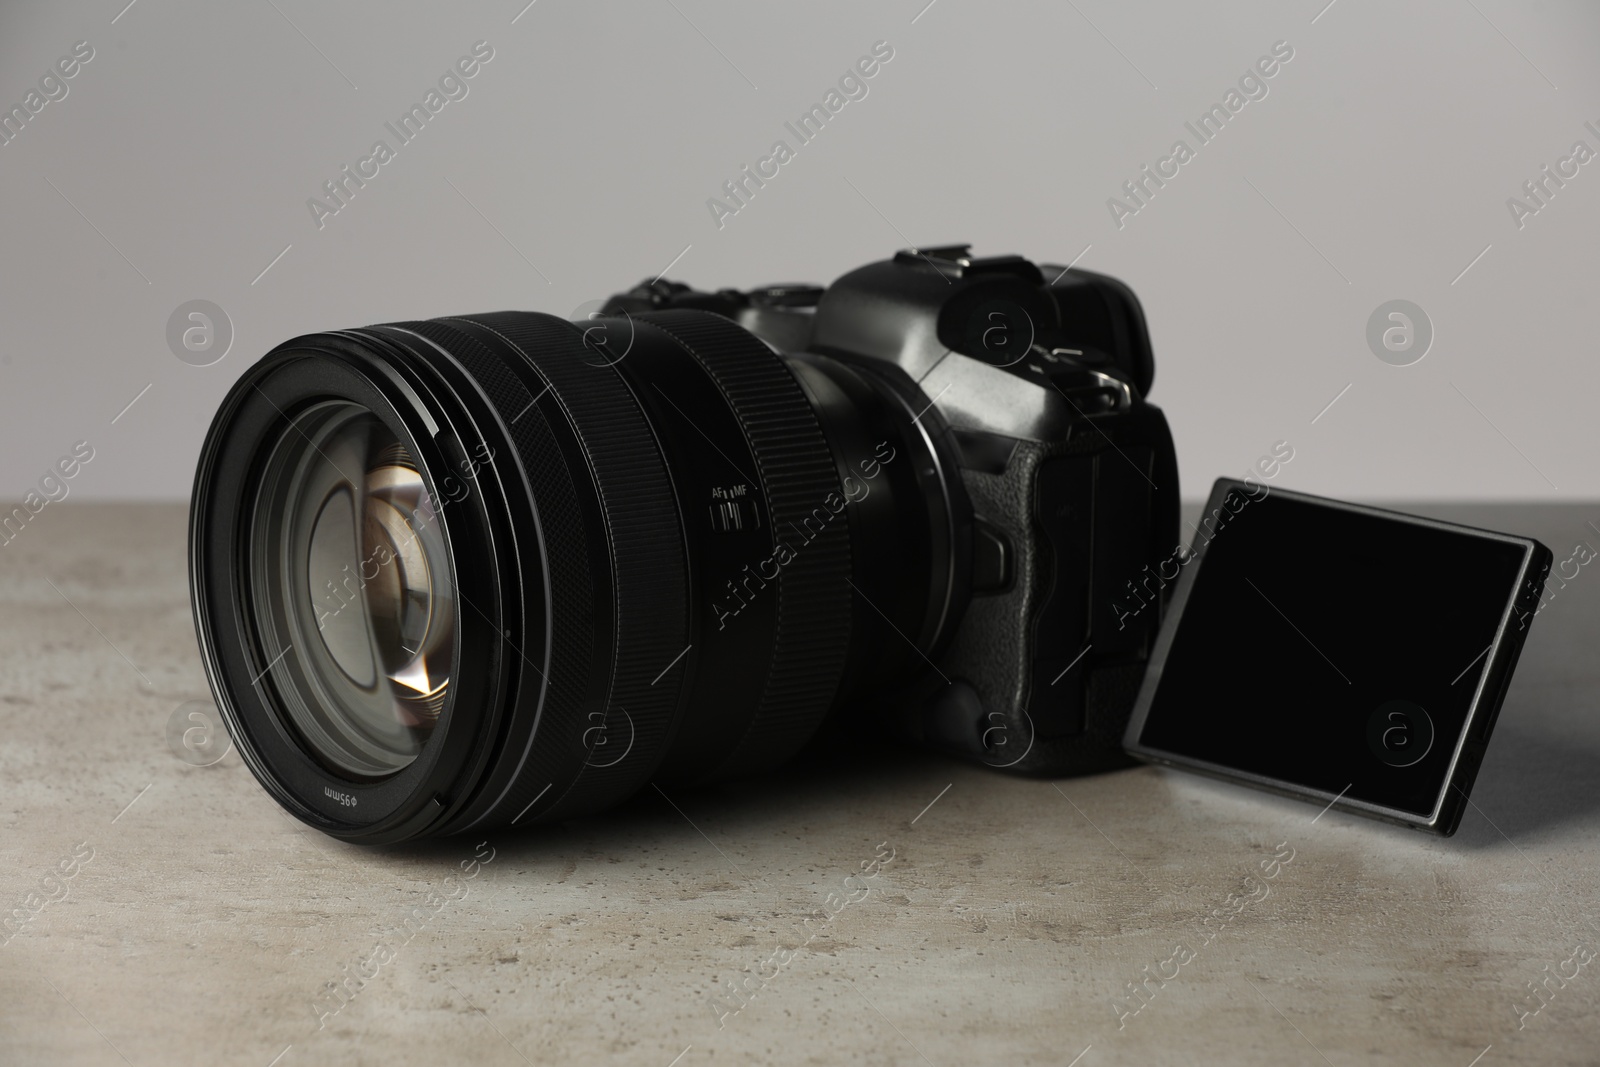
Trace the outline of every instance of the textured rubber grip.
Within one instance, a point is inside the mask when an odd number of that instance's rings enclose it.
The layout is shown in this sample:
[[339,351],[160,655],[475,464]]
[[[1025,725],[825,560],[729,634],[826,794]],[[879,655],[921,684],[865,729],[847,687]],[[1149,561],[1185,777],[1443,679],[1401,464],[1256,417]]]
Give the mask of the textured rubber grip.
[[840,480],[830,448],[808,399],[783,360],[752,335],[724,317],[691,309],[642,314],[635,317],[660,329],[701,365],[722,393],[741,424],[758,468],[775,539],[786,540],[796,552],[778,578],[776,634],[760,702],[747,730],[717,772],[751,773],[782,763],[807,741],[832,705],[846,661],[850,636],[851,601],[848,508],[813,534],[804,522],[817,509],[827,509],[830,496],[842,498]]

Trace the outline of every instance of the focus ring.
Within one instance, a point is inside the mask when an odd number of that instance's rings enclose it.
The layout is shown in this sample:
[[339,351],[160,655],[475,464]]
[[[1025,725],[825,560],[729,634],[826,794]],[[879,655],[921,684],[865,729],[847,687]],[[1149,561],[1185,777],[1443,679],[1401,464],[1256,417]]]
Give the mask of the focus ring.
[[[619,802],[643,786],[665,753],[679,701],[679,685],[651,683],[688,645],[687,592],[688,564],[680,520],[665,461],[645,416],[613,368],[594,362],[578,328],[566,320],[533,313],[503,312],[460,319],[499,336],[542,373],[568,415],[588,457],[611,555],[613,648],[594,651],[610,661],[609,687],[602,706],[592,709],[584,732],[586,764],[580,778],[563,796],[547,798],[535,816],[552,819],[590,811]],[[604,726],[605,752],[595,750],[596,728]],[[626,746],[626,754],[614,759],[611,746]]]
[[[538,387],[514,409],[502,408],[502,418],[514,425],[532,404],[541,402],[548,416],[558,406],[582,448],[588,470],[572,470],[573,481],[593,488],[604,529],[598,532],[610,558],[597,562],[610,573],[610,603],[605,603],[606,583],[595,586],[593,602],[575,606],[579,612],[596,617],[592,644],[583,651],[586,678],[598,667],[607,673],[603,687],[585,702],[585,715],[553,738],[542,723],[534,743],[535,756],[550,750],[582,764],[576,780],[539,800],[537,809],[519,815],[554,776],[524,775],[503,801],[503,813],[524,824],[574,811],[588,811],[614,804],[642,787],[666,750],[678,701],[677,685],[651,686],[652,679],[687,645],[687,564],[681,527],[664,462],[645,417],[614,370],[588,363],[578,330],[564,320],[528,313],[502,313],[411,325],[451,350],[480,345],[498,350],[499,358],[531,366],[548,385],[550,397],[540,397]],[[594,751],[599,737],[626,753],[611,762],[611,750]],[[552,620],[557,635],[574,621],[559,610]],[[609,634],[610,648],[598,645]]]
[[833,455],[807,397],[783,361],[755,337],[725,318],[701,311],[677,310],[637,315],[637,320],[656,327],[696,360],[716,384],[740,422],[757,465],[775,540],[789,545],[793,556],[780,572],[774,645],[760,702],[746,732],[720,767],[746,773],[777,765],[805,743],[831,705],[847,659],[851,605],[849,520]]

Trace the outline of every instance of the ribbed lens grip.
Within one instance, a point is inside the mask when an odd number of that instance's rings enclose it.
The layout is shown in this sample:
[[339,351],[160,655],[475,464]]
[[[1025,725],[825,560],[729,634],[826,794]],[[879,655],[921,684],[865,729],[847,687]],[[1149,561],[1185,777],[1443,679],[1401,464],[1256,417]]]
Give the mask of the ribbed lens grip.
[[654,325],[693,357],[716,384],[740,422],[757,465],[775,537],[787,541],[796,552],[778,579],[776,637],[760,702],[747,730],[720,769],[745,774],[777,765],[798,750],[812,734],[832,704],[846,662],[851,614],[849,514],[847,508],[813,534],[804,524],[817,508],[826,509],[830,495],[842,498],[840,478],[830,448],[807,397],[783,361],[755,337],[727,319],[706,312],[675,310],[637,315],[637,321]]
[[545,798],[538,815],[544,819],[584,813],[617,803],[640,788],[657,765],[671,736],[679,689],[676,683],[653,684],[664,667],[679,657],[688,644],[687,591],[688,567],[681,521],[668,472],[654,434],[634,398],[613,369],[596,360],[575,325],[549,316],[510,312],[471,316],[464,320],[500,336],[541,371],[570,416],[589,461],[611,555],[612,604],[593,604],[593,610],[611,615],[613,648],[594,650],[612,661],[605,719],[607,745],[632,745],[627,757],[610,764],[611,751],[597,752],[565,796]]
[[[597,500],[601,528],[584,538],[564,512],[562,524],[546,526],[546,563],[554,580],[551,680],[576,673],[585,689],[595,668],[607,669],[610,680],[595,700],[591,691],[575,708],[547,706],[524,773],[509,789],[490,818],[522,824],[610,807],[643,786],[663,755],[673,727],[679,686],[651,682],[687,646],[687,564],[682,528],[663,457],[642,411],[612,368],[596,365],[573,324],[553,317],[528,313],[502,313],[404,324],[405,328],[439,344],[468,366],[513,433],[524,469],[538,482],[542,464],[565,464],[578,492]],[[528,451],[516,430],[541,416],[529,413],[541,400],[569,425],[584,455],[576,466],[553,453]],[[596,584],[570,571],[596,551],[605,553],[600,568],[610,573]],[[514,375],[505,361],[533,366],[551,395],[523,383],[526,370]],[[580,604],[562,591],[589,588],[590,600]],[[609,749],[589,753],[601,727]],[[586,637],[580,648],[565,638],[576,634]]]

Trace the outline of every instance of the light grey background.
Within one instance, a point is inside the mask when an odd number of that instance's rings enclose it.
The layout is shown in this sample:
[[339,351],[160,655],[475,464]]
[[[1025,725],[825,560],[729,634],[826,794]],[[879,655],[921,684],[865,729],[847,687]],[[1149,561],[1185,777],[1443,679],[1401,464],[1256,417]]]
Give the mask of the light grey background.
[[[1296,451],[1279,484],[1356,498],[1577,498],[1600,492],[1594,452],[1596,224],[1600,219],[1600,161],[1587,166],[1519,231],[1505,202],[1581,138],[1598,151],[1600,11],[1592,3],[1467,0],[1193,4],[838,2],[785,7],[679,0],[320,4],[297,0],[0,6],[0,103],[15,104],[75,41],[88,40],[96,56],[0,156],[0,499],[17,500],[79,439],[96,454],[70,486],[74,498],[186,498],[202,431],[229,383],[263,351],[300,332],[514,306],[562,313],[663,270],[702,287],[830,278],[906,244],[958,242],[1093,268],[1125,278],[1144,300],[1157,353],[1156,400],[1173,423],[1187,498],[1287,439]],[[480,38],[496,53],[457,100],[320,231],[305,203],[344,164],[352,164]],[[705,204],[727,178],[757,159],[878,39],[896,50],[870,86],[720,231]],[[1106,201],[1176,139],[1280,39],[1295,58],[1121,230]],[[188,299],[211,299],[228,311],[237,334],[227,358],[202,369],[178,361],[165,342],[168,315]],[[1430,315],[1436,335],[1426,359],[1405,368],[1381,363],[1364,340],[1369,313],[1389,299],[1413,300]]]

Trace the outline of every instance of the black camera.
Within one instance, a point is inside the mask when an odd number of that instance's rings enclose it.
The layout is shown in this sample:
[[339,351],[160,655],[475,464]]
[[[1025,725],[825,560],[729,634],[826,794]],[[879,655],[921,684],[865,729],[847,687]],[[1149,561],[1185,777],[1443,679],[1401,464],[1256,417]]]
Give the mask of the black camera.
[[216,701],[247,765],[290,813],[336,837],[370,843],[578,816],[619,802],[649,783],[690,784],[765,771],[790,758],[829,722],[880,724],[941,750],[1025,774],[1076,774],[1128,763],[1121,743],[1163,608],[1162,591],[1133,585],[1178,545],[1177,460],[1163,415],[1146,401],[1154,366],[1140,305],[1125,285],[1102,275],[1005,256],[976,259],[965,246],[912,250],[848,273],[833,284],[705,293],[659,279],[617,296],[583,322],[523,311],[456,317],[310,335],[284,343],[241,377],[214,420],[198,467],[191,518],[191,579],[197,631]]

